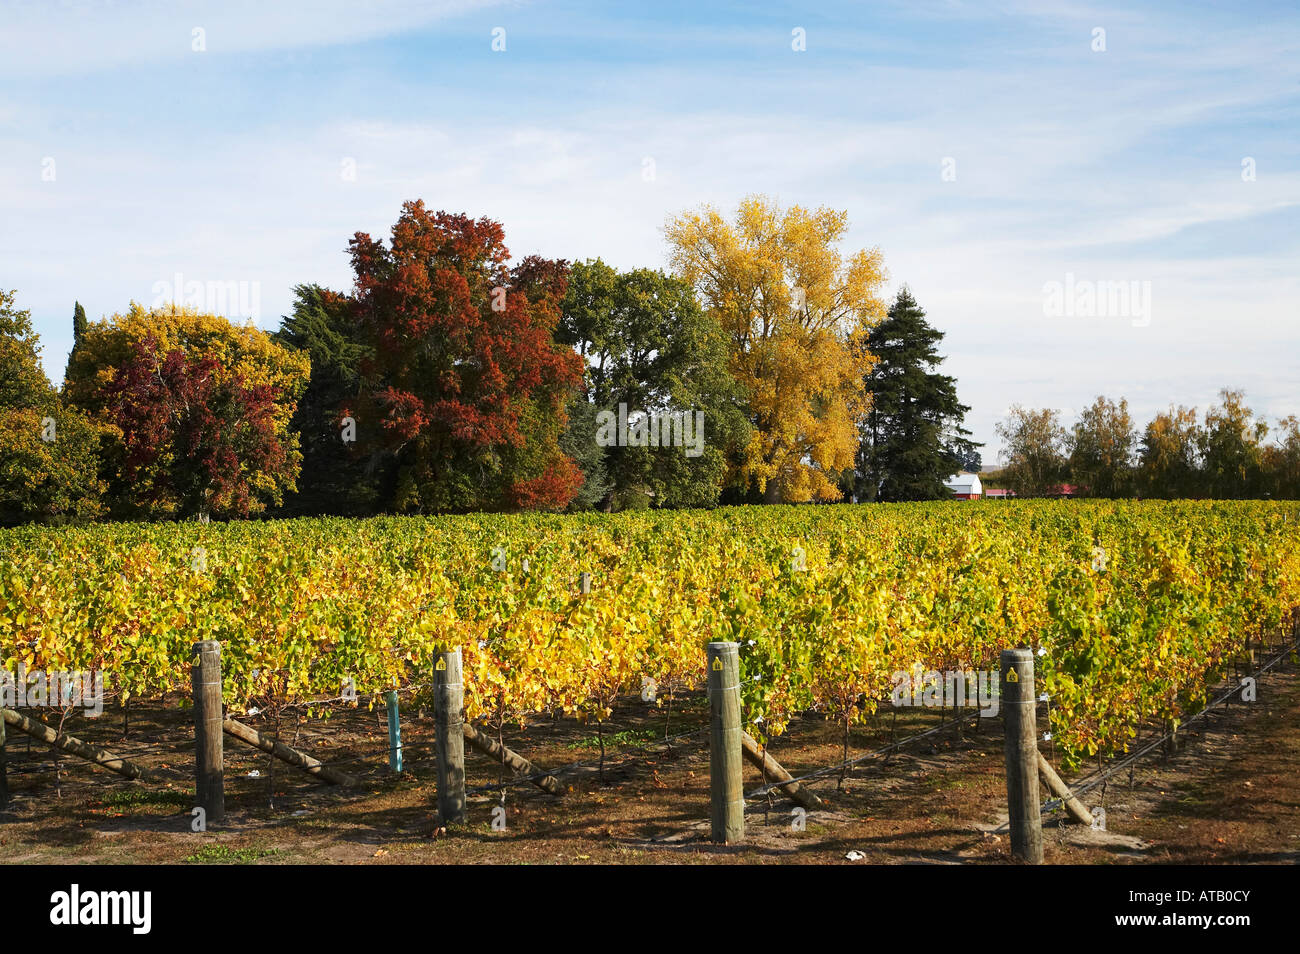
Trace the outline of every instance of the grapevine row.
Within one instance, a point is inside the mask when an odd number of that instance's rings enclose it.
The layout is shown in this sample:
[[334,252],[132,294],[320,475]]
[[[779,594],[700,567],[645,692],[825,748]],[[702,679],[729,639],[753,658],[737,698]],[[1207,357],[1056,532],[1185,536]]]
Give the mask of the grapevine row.
[[[1067,760],[1122,751],[1145,719],[1173,721],[1202,705],[1208,688],[1257,637],[1274,631],[1300,607],[1300,505],[1276,502],[1069,502],[767,508],[597,516],[495,515],[296,520],[221,524],[132,524],[0,530],[0,658],[9,670],[104,671],[121,701],[188,690],[191,645],[204,638],[222,641],[226,701],[234,710],[334,696],[346,685],[363,694],[426,685],[434,652],[460,645],[464,655],[467,716],[500,723],[554,710],[598,720],[608,716],[617,696],[653,680],[660,696],[701,685],[706,641],[739,641],[746,721],[756,736],[778,736],[794,716],[811,711],[851,724],[869,717],[897,671],[995,669],[999,649],[1022,644],[1037,648],[1041,687],[1051,698],[1050,731]],[[590,594],[576,585],[581,571],[593,574]]]

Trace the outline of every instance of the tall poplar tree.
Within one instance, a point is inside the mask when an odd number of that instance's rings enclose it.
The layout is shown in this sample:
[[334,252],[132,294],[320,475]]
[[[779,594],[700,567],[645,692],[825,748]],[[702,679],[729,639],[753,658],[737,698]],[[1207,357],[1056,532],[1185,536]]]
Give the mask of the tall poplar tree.
[[782,207],[765,196],[744,198],[731,222],[712,206],[671,218],[665,229],[676,273],[694,287],[708,315],[719,324],[729,349],[729,369],[744,393],[746,415],[752,427],[730,477],[739,488],[756,488],[768,504],[840,500],[842,476],[853,470],[859,425],[867,409],[864,382],[871,358],[861,344],[867,330],[883,317],[884,304],[877,295],[885,277],[882,254],[876,249],[845,253],[839,248],[848,231],[847,213],[827,208]]

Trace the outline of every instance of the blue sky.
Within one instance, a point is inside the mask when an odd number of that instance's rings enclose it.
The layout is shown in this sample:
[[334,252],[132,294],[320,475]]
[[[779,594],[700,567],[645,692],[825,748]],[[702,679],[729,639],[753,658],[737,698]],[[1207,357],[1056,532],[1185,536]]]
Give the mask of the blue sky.
[[[849,249],[879,246],[890,274],[889,291],[907,282],[937,328],[987,461],[997,454],[993,425],[1012,403],[1061,409],[1067,422],[1096,395],[1127,396],[1140,423],[1171,402],[1205,407],[1225,384],[1243,388],[1255,409],[1271,418],[1300,411],[1300,17],[1295,3],[1096,5],[1057,2],[770,4],[636,3],[318,2],[0,2],[0,280],[33,314],[51,378],[62,377],[75,298],[94,319],[155,298],[159,281],[244,282],[257,289],[258,324],[273,329],[300,281],[349,287],[346,242],[357,229],[385,237],[404,199],[501,220],[512,252],[578,259],[599,256],[620,267],[666,265],[662,226],[668,215],[708,202],[729,210],[748,192],[850,213]],[[1074,281],[1151,283],[1146,318],[1046,315],[1044,285]],[[791,50],[793,29],[806,31],[806,51]],[[504,28],[506,50],[492,51],[492,31]]]

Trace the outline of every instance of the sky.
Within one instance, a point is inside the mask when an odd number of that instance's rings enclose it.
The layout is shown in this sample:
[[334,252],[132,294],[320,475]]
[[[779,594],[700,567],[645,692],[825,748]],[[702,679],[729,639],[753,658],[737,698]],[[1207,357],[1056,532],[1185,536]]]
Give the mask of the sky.
[[93,319],[171,297],[174,285],[271,330],[289,309],[296,283],[351,287],[346,244],[356,230],[386,238],[404,200],[502,221],[511,252],[577,260],[598,257],[620,268],[667,266],[664,221],[706,203],[728,212],[748,193],[849,214],[844,252],[879,247],[889,273],[888,296],[905,283],[945,337],[942,349],[987,464],[998,456],[995,426],[1011,405],[1059,408],[1066,425],[1098,395],[1127,398],[1139,425],[1172,403],[1206,408],[1224,386],[1242,388],[1255,411],[1271,420],[1300,411],[1300,11],[1296,3],[859,2],[818,4],[493,2],[473,0],[255,0],[0,0],[0,280],[33,315],[49,377],[61,381],[78,299]]

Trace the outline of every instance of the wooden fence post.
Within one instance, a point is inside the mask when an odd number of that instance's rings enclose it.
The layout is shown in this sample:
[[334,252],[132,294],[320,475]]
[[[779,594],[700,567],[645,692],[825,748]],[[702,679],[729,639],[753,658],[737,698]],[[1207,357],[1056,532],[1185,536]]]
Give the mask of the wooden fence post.
[[435,714],[438,809],[443,825],[463,824],[465,820],[465,780],[464,757],[462,662],[460,648],[447,652],[437,653],[434,674],[434,702]]
[[389,755],[390,769],[397,773],[402,773],[403,765],[398,694],[395,690],[391,690],[386,693],[387,714],[390,750]]
[[591,585],[591,574],[585,571],[580,573],[579,582],[580,593],[586,595],[590,593]]
[[223,731],[224,718],[220,653],[220,643],[215,640],[205,640],[192,647],[192,677],[196,746],[196,803],[204,810],[206,824],[218,823],[224,818]]
[[4,720],[0,718],[0,811],[7,807],[9,799],[7,780],[6,730]]
[[1002,650],[1000,658],[1001,674],[1000,689],[1005,731],[1005,761],[1012,855],[1017,859],[1030,864],[1042,864],[1043,856],[1034,681],[1034,665],[1032,651],[1026,648]]
[[739,843],[744,838],[744,811],[742,743],[741,739],[738,642],[711,642],[707,644],[708,688],[711,717],[710,744],[710,776],[711,834],[714,841],[729,844]]

